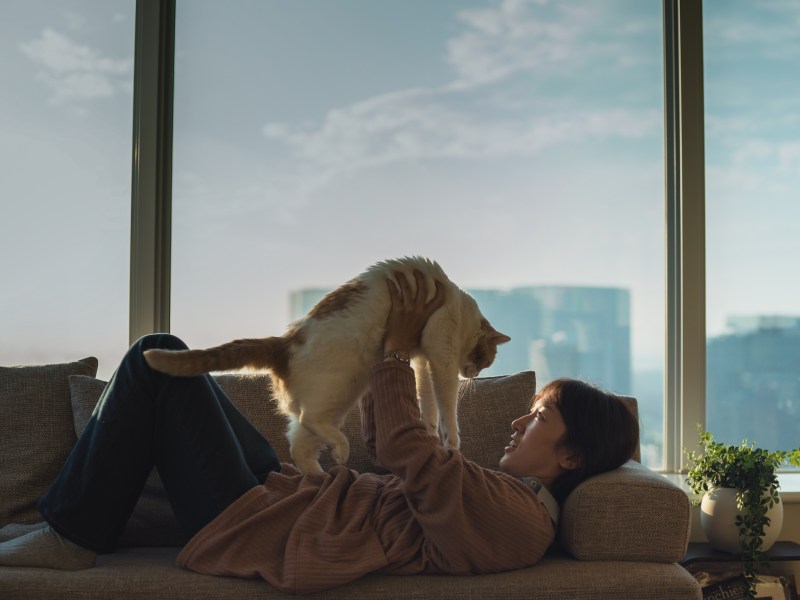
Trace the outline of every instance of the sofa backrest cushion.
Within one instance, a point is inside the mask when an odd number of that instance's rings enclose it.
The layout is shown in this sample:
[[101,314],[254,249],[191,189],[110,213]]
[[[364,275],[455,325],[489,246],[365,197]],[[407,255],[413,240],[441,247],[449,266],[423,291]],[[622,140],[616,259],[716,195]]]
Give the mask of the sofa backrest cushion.
[[98,364],[97,358],[90,357],[74,362],[36,366],[12,367],[0,367],[0,453],[0,527],[10,523],[30,523],[40,521],[41,517],[36,509],[36,502],[51,484],[76,441],[73,428],[68,377],[74,375],[95,376]]

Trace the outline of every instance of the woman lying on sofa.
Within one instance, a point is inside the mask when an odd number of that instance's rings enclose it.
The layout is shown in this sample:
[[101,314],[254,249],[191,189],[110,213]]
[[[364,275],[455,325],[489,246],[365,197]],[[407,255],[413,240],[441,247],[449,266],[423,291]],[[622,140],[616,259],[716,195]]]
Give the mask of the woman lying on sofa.
[[[392,357],[375,365],[370,374],[370,391],[361,402],[363,429],[387,475],[360,474],[340,466],[320,474],[302,475],[293,465],[280,464],[271,446],[232,404],[210,376],[177,378],[152,370],[142,355],[149,348],[179,349],[187,347],[173,335],[157,334],[143,337],[131,347],[105,391],[96,410],[54,483],[38,504],[47,525],[0,545],[0,565],[79,569],[94,567],[97,553],[112,552],[153,466],[157,467],[178,521],[191,538],[178,557],[179,565],[203,574],[263,578],[284,592],[303,593],[333,588],[371,572],[399,574],[439,573],[456,574],[500,572],[535,565],[555,538],[559,504],[585,478],[616,468],[631,456],[638,443],[638,422],[620,399],[577,380],[556,380],[542,389],[529,412],[511,423],[513,434],[496,471],[481,468],[456,452],[444,449],[420,421],[413,369]],[[427,320],[444,302],[439,293],[427,304],[419,303],[407,284],[392,293],[392,309],[387,322],[385,349],[413,351]],[[418,289],[422,299],[428,294],[423,281]]]

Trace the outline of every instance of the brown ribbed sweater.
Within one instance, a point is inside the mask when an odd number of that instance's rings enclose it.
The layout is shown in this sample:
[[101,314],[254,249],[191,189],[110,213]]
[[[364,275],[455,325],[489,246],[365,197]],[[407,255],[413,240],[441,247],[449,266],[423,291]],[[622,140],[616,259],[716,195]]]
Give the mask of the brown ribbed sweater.
[[190,540],[177,559],[179,565],[200,573],[250,578],[261,577],[277,588],[288,593],[308,593],[333,588],[371,572],[399,574],[441,573],[459,574],[499,572],[533,565],[540,559],[556,535],[548,512],[530,488],[511,476],[479,467],[457,452],[443,449],[420,421],[413,370],[395,361],[378,364],[370,374],[371,392],[361,401],[362,425],[368,447],[373,447],[377,462],[390,471],[392,475],[360,474],[340,466],[322,474],[302,475],[291,465],[283,465],[281,473],[271,473],[265,483],[248,491]]

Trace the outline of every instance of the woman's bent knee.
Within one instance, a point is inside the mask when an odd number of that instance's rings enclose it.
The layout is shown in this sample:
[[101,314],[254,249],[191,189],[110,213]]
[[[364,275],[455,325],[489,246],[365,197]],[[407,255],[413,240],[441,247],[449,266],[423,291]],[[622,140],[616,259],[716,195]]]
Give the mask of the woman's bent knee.
[[151,334],[147,334],[138,339],[131,347],[139,352],[150,349],[164,349],[181,350],[189,348],[181,339],[174,335],[169,333],[155,333]]

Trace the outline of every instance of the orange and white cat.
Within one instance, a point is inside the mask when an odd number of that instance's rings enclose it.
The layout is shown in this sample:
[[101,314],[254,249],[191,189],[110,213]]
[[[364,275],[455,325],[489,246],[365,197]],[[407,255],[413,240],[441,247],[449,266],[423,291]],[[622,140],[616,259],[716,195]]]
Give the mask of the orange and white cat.
[[430,299],[435,292],[434,278],[444,285],[446,303],[431,316],[422,333],[419,348],[412,353],[422,420],[431,434],[439,434],[446,448],[457,449],[460,443],[457,423],[458,377],[473,378],[494,362],[498,345],[510,341],[509,337],[494,330],[481,313],[474,299],[449,280],[437,263],[421,257],[407,257],[377,263],[324,297],[305,317],[291,324],[284,336],[238,340],[205,350],[149,350],[145,352],[146,361],[157,370],[177,376],[193,376],[209,372],[251,368],[269,370],[281,411],[289,418],[288,436],[293,463],[304,472],[319,472],[318,454],[326,446],[331,446],[333,459],[342,465],[349,456],[349,442],[340,429],[347,413],[368,389],[368,370],[382,359],[385,327],[391,304],[386,280],[402,272],[416,294],[414,272],[417,268],[426,278]]

